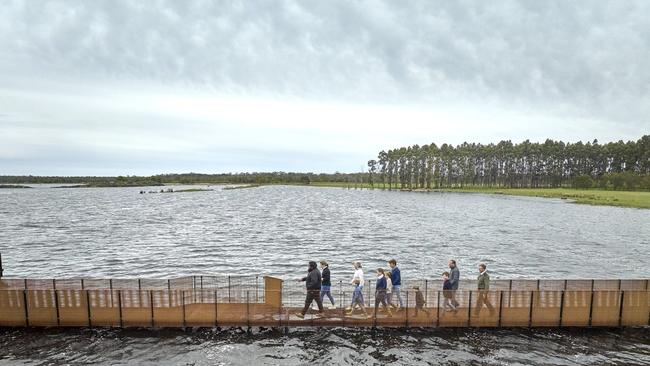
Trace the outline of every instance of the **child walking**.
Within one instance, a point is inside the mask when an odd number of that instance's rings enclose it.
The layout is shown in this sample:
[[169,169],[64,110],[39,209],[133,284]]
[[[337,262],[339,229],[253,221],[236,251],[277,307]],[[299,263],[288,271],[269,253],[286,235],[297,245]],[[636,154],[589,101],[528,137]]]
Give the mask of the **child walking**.
[[449,278],[450,274],[446,271],[442,273],[443,283],[443,295],[444,299],[443,303],[445,312],[450,311],[457,312],[456,306],[454,305],[452,300],[453,296],[452,291],[453,291],[452,284]]
[[414,316],[417,317],[418,316],[418,312],[420,311],[424,312],[429,318],[430,314],[428,310],[424,309],[424,306],[426,302],[422,293],[419,288],[419,286],[413,286],[413,290],[415,291],[415,295],[416,305],[415,312]]
[[382,304],[383,308],[387,313],[389,317],[392,317],[392,312],[387,302],[387,295],[386,291],[387,287],[387,281],[382,268],[377,268],[377,277],[375,299],[375,317],[377,312],[379,304]]

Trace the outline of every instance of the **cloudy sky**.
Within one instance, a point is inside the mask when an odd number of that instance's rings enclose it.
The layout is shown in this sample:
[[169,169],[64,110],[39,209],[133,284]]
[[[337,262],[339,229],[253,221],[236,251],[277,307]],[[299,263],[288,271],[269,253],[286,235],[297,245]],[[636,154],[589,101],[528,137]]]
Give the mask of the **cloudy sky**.
[[0,174],[61,175],[154,174],[168,172],[311,171],[357,171],[381,149],[414,144],[473,141],[487,143],[503,139],[543,141],[546,137],[571,141],[636,139],[650,130],[650,1],[207,1],[26,1],[4,0],[0,3]]

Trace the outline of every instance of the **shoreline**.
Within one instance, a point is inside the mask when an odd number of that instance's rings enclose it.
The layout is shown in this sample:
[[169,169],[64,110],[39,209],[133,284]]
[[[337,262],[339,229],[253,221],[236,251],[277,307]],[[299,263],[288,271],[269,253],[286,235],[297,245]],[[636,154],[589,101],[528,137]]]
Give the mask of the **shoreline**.
[[[556,188],[448,188],[426,189],[407,189],[393,188],[392,191],[403,192],[408,192],[431,193],[437,192],[448,193],[473,193],[532,197],[549,198],[569,200],[571,203],[592,205],[597,206],[607,206],[631,208],[644,209],[650,209],[650,192],[638,191],[621,191],[590,189]],[[388,190],[388,188],[383,189],[381,184],[377,184],[373,189],[369,184],[365,183],[356,185],[343,183],[332,182],[328,183],[317,182],[308,186],[321,187],[331,187],[355,189],[363,189]]]

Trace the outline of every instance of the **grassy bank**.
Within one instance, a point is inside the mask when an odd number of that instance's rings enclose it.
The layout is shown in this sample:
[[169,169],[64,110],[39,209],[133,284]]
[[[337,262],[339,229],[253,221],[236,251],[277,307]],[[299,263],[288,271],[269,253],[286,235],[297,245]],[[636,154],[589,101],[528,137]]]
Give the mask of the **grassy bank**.
[[[521,196],[531,196],[538,197],[567,199],[580,204],[602,205],[650,209],[650,192],[630,191],[620,191],[585,189],[557,188],[540,188],[536,189],[522,188],[456,188],[452,189],[440,189],[434,191],[473,193],[498,194]],[[355,188],[354,184],[334,182],[330,183],[324,182],[313,182],[312,186],[351,188]],[[367,189],[371,187],[368,183],[358,184],[355,187]],[[382,185],[375,184],[375,189],[381,189]]]

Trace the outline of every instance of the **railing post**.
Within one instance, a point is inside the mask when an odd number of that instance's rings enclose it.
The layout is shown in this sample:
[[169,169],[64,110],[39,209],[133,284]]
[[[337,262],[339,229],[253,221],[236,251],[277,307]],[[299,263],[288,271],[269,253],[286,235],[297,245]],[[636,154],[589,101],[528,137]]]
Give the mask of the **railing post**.
[[251,327],[250,318],[250,306],[249,295],[250,291],[248,289],[246,292],[246,305],[247,323],[247,327],[249,328],[248,330],[250,331],[250,325]]
[[218,293],[216,288],[214,291],[215,313],[215,327],[218,327]]
[[112,279],[109,279],[109,287],[111,307],[114,307],[113,296],[113,288]]
[[[563,314],[564,304],[565,294],[565,290],[562,290],[561,295],[560,308],[559,323],[559,327],[562,327],[563,323]],[[590,314],[590,318],[589,325],[591,325],[591,312]]]
[[440,291],[437,291],[437,314],[436,323],[436,327],[439,327],[440,325]]
[[141,280],[142,279],[138,278],[138,303],[141,308],[142,304],[142,300],[141,287]]
[[84,280],[82,277],[81,282],[81,289],[83,290],[85,289]]
[[508,301],[508,307],[511,307],[511,301],[512,293],[511,295],[512,289],[512,279],[510,279],[509,282],[509,290],[508,294],[509,292]]
[[231,277],[232,276],[228,275],[228,301],[230,304],[231,300]]
[[[88,324],[89,328],[92,328],[92,323],[91,308],[91,304],[90,300],[89,291],[87,290],[82,290],[86,292],[87,310]],[[82,279],[82,283],[83,285],[83,281]]]
[[471,319],[472,297],[472,290],[469,290],[468,310],[468,317],[467,326],[470,327],[471,327]]
[[185,300],[185,291],[183,290],[181,290],[181,295],[182,313],[182,325],[184,329],[186,326],[186,319]]
[[256,280],[255,295],[255,299],[256,303],[259,302],[258,289],[259,291],[259,275],[256,275]]
[[203,286],[203,277],[201,274],[200,279],[200,286],[201,296],[200,294],[201,303],[205,302],[204,301]]
[[530,298],[529,318],[529,328],[533,327],[532,326],[533,310],[534,295],[534,291],[531,291]]
[[502,324],[502,316],[503,298],[503,291],[499,290],[499,306],[498,323],[498,327],[500,328]]
[[29,327],[29,318],[28,303],[27,288],[23,289],[23,297],[25,313],[25,321],[26,327]]
[[53,277],[52,281],[52,285],[54,293],[54,298],[56,313],[57,322],[57,326],[60,326],[60,318],[59,303],[58,292],[56,289],[56,281]]
[[153,290],[148,290],[149,294],[150,307],[151,315],[151,326],[152,328],[155,327],[154,314],[154,303]]
[[[650,291],[650,280],[646,280],[646,293],[649,289]],[[650,325],[650,310],[649,312],[648,321],[648,325]]]
[[409,300],[409,292],[407,289],[406,294],[406,298],[405,319],[406,317],[405,324],[406,328],[410,327],[409,326],[409,315],[408,311],[409,307],[408,308]]
[[60,317],[59,304],[59,300],[58,291],[55,289],[53,289],[54,293],[55,305],[56,310],[57,326],[60,326]]
[[595,282],[592,278],[591,291],[590,307],[589,318],[589,327],[593,326],[592,325],[593,312],[594,298],[594,282]]
[[168,294],[168,302],[170,309],[172,305],[172,301],[171,286],[170,279],[167,280]]
[[4,277],[3,276],[3,272],[4,270],[2,262],[2,255],[0,252],[0,278]]
[[119,323],[121,328],[123,328],[123,320],[122,307],[122,303],[121,290],[118,289],[118,298],[119,316]]
[[620,299],[619,318],[619,322],[618,326],[621,327],[622,325],[623,316],[624,304],[624,296],[625,292],[621,290]]

